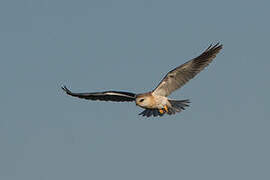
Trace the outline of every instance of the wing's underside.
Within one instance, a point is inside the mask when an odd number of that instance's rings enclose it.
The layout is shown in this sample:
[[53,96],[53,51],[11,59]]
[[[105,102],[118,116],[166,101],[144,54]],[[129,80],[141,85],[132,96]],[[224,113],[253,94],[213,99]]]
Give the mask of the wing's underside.
[[222,48],[221,44],[217,43],[217,44],[213,46],[211,45],[200,55],[197,57],[179,66],[172,70],[166,75],[153,92],[154,94],[162,96],[167,96],[171,94],[172,92],[181,87],[191,79],[195,76],[207,66],[209,65],[219,52]]
[[128,92],[116,91],[107,91],[101,92],[83,93],[74,93],[69,90],[66,86],[63,86],[62,88],[67,94],[71,96],[80,98],[85,99],[92,100],[109,101],[121,102],[128,101],[134,101],[136,97],[136,94]]
[[160,113],[158,109],[145,109],[145,110],[138,114],[144,116],[149,117],[153,115],[154,117],[159,116],[163,116],[164,114],[165,113]]

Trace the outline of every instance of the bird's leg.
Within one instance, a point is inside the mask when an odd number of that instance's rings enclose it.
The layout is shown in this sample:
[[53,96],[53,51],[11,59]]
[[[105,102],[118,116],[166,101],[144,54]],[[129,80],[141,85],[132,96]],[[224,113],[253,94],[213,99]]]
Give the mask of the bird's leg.
[[162,115],[164,112],[164,110],[163,109],[159,109],[159,111]]
[[168,107],[166,105],[161,109],[159,109],[159,112],[162,114],[166,112],[168,112]]
[[168,112],[168,108],[165,104],[164,109],[167,113]]

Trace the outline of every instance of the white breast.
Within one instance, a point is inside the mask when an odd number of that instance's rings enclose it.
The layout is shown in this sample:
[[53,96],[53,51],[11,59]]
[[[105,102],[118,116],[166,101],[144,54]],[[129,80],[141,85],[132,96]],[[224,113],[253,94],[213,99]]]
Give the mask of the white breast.
[[168,98],[163,96],[158,96],[154,95],[154,97],[156,104],[157,107],[156,108],[160,109],[164,107],[164,106],[170,104],[168,102]]

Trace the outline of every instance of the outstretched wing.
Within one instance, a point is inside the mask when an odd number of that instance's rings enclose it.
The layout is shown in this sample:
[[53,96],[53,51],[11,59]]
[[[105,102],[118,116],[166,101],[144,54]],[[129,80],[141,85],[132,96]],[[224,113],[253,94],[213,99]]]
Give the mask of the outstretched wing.
[[61,87],[68,95],[80,98],[91,100],[111,101],[123,102],[124,101],[134,101],[136,96],[136,94],[128,92],[114,91],[97,92],[89,93],[74,93],[69,90],[66,86],[62,86],[64,87]]
[[207,66],[209,65],[219,52],[222,48],[222,44],[221,46],[218,42],[217,44],[213,46],[211,45],[200,55],[197,57],[187,62],[172,70],[168,73],[154,90],[153,93],[157,95],[163,96],[167,96],[171,94],[172,92],[181,87],[201,71]]

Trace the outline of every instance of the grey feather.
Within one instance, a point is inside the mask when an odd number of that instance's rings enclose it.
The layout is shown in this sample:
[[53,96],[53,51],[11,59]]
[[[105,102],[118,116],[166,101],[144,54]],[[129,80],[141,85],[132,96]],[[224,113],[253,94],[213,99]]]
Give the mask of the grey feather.
[[197,57],[179,66],[172,70],[168,73],[167,74],[159,84],[152,92],[156,95],[163,96],[167,96],[171,94],[172,92],[181,87],[185,84],[196,75],[212,62],[212,61],[216,56],[222,48],[222,44],[221,46],[218,42],[217,44],[213,46],[211,45],[200,55]]

